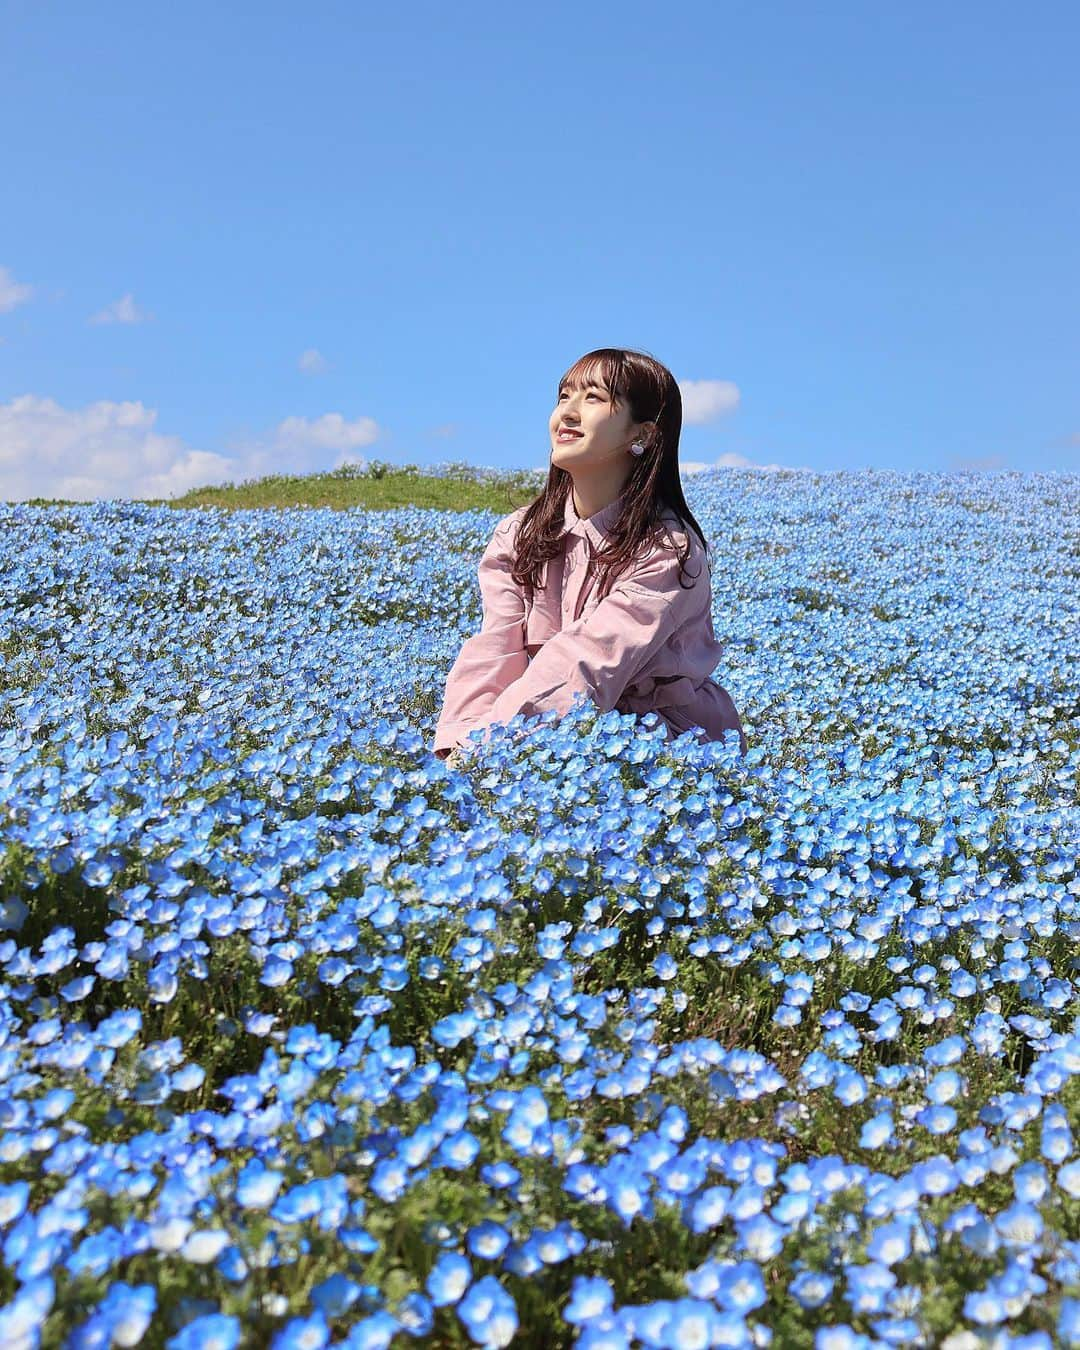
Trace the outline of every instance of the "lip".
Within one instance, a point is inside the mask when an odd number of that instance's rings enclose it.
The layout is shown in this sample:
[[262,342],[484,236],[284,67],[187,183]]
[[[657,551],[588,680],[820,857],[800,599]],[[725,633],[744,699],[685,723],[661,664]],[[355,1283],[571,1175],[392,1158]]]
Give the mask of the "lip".
[[580,439],[584,433],[570,428],[560,428],[557,433],[557,439],[569,438]]

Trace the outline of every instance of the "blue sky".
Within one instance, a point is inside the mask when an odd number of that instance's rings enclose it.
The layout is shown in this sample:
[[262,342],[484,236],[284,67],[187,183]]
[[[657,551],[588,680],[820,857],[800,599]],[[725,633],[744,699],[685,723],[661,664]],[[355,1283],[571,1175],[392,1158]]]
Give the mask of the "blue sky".
[[800,3],[392,3],[82,4],[0,0],[0,117],[7,129],[0,239],[0,497],[173,495],[197,483],[329,468],[347,458],[532,467],[548,462],[547,422],[559,374],[581,353],[603,344],[645,348],[672,369],[685,394],[682,462],[839,469],[1080,471],[1080,339],[1079,10],[1075,5]]

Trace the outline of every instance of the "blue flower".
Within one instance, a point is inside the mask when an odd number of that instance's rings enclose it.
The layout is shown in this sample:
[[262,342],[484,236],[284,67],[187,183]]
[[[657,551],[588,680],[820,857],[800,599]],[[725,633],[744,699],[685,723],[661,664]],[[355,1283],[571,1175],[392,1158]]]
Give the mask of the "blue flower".
[[955,1190],[958,1183],[955,1167],[949,1159],[941,1155],[920,1162],[914,1170],[919,1185],[925,1195],[936,1196],[943,1195]]
[[280,1223],[287,1224],[300,1223],[319,1214],[322,1201],[320,1184],[317,1180],[313,1182],[299,1184],[279,1195],[272,1207],[271,1216]]
[[823,1306],[831,1296],[835,1282],[834,1278],[822,1272],[805,1270],[798,1273],[789,1286],[788,1292],[804,1309],[813,1310]]
[[982,1011],[976,1015],[968,1034],[971,1043],[979,1054],[993,1057],[997,1055],[1004,1044],[1007,1025],[999,1014],[991,1011]]
[[1075,1161],[1059,1168],[1056,1177],[1058,1186],[1072,1198],[1080,1199],[1080,1161]]
[[320,963],[317,970],[317,975],[320,982],[331,987],[337,987],[347,978],[354,968],[340,957],[332,957],[325,960]]
[[814,1350],[871,1350],[872,1340],[864,1334],[856,1332],[846,1323],[827,1327],[820,1327],[815,1331]]
[[718,1338],[720,1317],[715,1308],[707,1301],[690,1298],[682,1298],[671,1302],[670,1317],[664,1332],[664,1344],[671,1347],[708,1346],[721,1343]]
[[432,1301],[419,1291],[412,1291],[404,1297],[398,1307],[396,1317],[399,1326],[412,1336],[426,1336],[431,1333],[434,1323],[434,1311]]
[[478,1025],[477,1017],[470,1012],[448,1014],[432,1026],[430,1033],[431,1038],[438,1044],[448,1048],[454,1048],[474,1033]]
[[178,990],[179,982],[176,970],[170,965],[158,961],[147,973],[146,978],[148,996],[152,1001],[163,1004],[171,1002]]
[[678,975],[678,964],[668,952],[662,952],[653,960],[653,968],[658,978],[662,981],[669,981]]
[[932,1080],[927,1084],[926,1094],[929,1101],[935,1104],[944,1104],[954,1099],[963,1088],[964,1080],[955,1070],[942,1070],[936,1074]]
[[318,1310],[308,1317],[294,1318],[275,1335],[271,1343],[271,1350],[323,1350],[329,1340],[329,1328],[322,1310]]
[[26,1209],[30,1194],[30,1184],[24,1180],[19,1180],[6,1185],[0,1183],[0,1227],[5,1227],[21,1217]]
[[572,1283],[570,1300],[563,1312],[563,1316],[566,1321],[576,1324],[584,1323],[609,1313],[612,1309],[614,1297],[613,1291],[608,1281],[599,1277],[576,1275]]
[[847,1284],[846,1299],[852,1310],[857,1313],[878,1313],[885,1309],[888,1292],[897,1284],[897,1276],[886,1266],[875,1260],[863,1265],[848,1265],[846,1269]]
[[575,1350],[630,1350],[631,1342],[630,1333],[614,1317],[610,1316],[582,1326],[574,1342]]
[[229,1236],[225,1230],[219,1229],[213,1230],[201,1229],[189,1234],[180,1249],[180,1255],[186,1260],[196,1264],[208,1264],[215,1261],[230,1244]]
[[395,1336],[402,1328],[402,1323],[386,1310],[380,1310],[358,1322],[350,1328],[344,1340],[339,1344],[347,1350],[389,1350]]
[[[1053,1344],[1047,1332],[1038,1331],[1013,1337],[1009,1342],[1009,1350],[1054,1350]],[[1072,1345],[1080,1345],[1080,1336],[1074,1341],[1059,1340],[1058,1344],[1063,1346]]]
[[844,1069],[837,1077],[833,1086],[834,1095],[845,1105],[853,1105],[863,1101],[868,1093],[868,1087],[866,1081],[860,1073]]
[[1034,1160],[1017,1168],[1013,1175],[1014,1193],[1018,1201],[1037,1204],[1048,1193],[1049,1183],[1045,1167]]
[[136,1009],[125,1009],[113,1013],[107,1017],[98,1025],[95,1035],[99,1043],[114,1049],[124,1046],[142,1029],[142,1014]]
[[436,1156],[441,1165],[460,1172],[470,1166],[480,1151],[480,1142],[469,1130],[461,1130],[448,1135],[439,1146]]
[[486,1346],[501,1347],[509,1345],[518,1328],[518,1317],[514,1300],[494,1276],[488,1275],[474,1283],[457,1307],[458,1314],[475,1343]]
[[996,1325],[1006,1319],[1007,1313],[1002,1299],[993,1290],[986,1289],[970,1292],[964,1297],[963,1312],[965,1318],[982,1326]]
[[974,1254],[984,1257],[992,1256],[1000,1247],[1001,1241],[997,1231],[989,1221],[983,1218],[962,1229],[959,1235],[961,1243]]
[[881,1148],[895,1141],[893,1118],[890,1112],[884,1111],[872,1117],[865,1122],[861,1130],[859,1143],[862,1148],[871,1149]]
[[923,1057],[926,1062],[936,1067],[942,1067],[950,1065],[956,1062],[962,1057],[965,1046],[965,1042],[962,1036],[957,1035],[947,1038],[939,1043],[928,1047],[924,1052]]
[[1040,1212],[1034,1205],[1017,1201],[1007,1209],[996,1215],[994,1221],[997,1231],[1008,1245],[1026,1250],[1035,1246],[1044,1231],[1044,1221]]
[[51,1275],[42,1275],[23,1283],[11,1302],[0,1310],[0,1345],[6,1346],[37,1345],[40,1341],[40,1331],[53,1305],[55,1297],[55,1286]]
[[267,957],[260,975],[260,983],[269,988],[279,988],[288,983],[293,974],[293,966],[291,962],[271,953]]
[[157,1304],[157,1292],[151,1285],[129,1286],[121,1282],[112,1285],[100,1305],[96,1316],[107,1326],[111,1343],[122,1346],[132,1346],[139,1342],[148,1328]]
[[83,1000],[91,993],[96,982],[96,976],[87,974],[73,979],[63,986],[59,992],[66,1002],[78,1002]]
[[722,1269],[718,1274],[715,1298],[726,1310],[743,1315],[763,1305],[767,1298],[761,1268],[754,1261],[741,1261]]
[[728,1203],[732,1195],[731,1188],[723,1186],[712,1186],[704,1189],[694,1200],[691,1207],[690,1229],[696,1233],[701,1233],[719,1225],[726,1215]]
[[789,1227],[797,1224],[808,1217],[814,1208],[814,1201],[812,1195],[806,1192],[786,1192],[771,1206],[771,1215],[776,1222]]
[[501,1256],[510,1240],[510,1236],[505,1228],[491,1220],[485,1220],[468,1230],[466,1244],[471,1254],[482,1259],[494,1260]]
[[204,1069],[198,1064],[190,1063],[182,1066],[171,1075],[170,1085],[173,1091],[186,1092],[195,1091],[204,1083],[206,1075]]
[[237,1178],[235,1194],[237,1202],[244,1208],[267,1209],[273,1202],[284,1180],[283,1174],[267,1169],[260,1161],[252,1160],[242,1169]]
[[241,1326],[238,1317],[217,1313],[199,1316],[166,1342],[168,1350],[236,1350],[240,1340]]
[[311,1302],[329,1319],[335,1319],[344,1315],[361,1294],[361,1287],[340,1271],[333,1274],[312,1289],[310,1296]]
[[1059,1345],[1069,1347],[1080,1347],[1080,1299],[1066,1297],[1061,1300],[1059,1307],[1057,1331]]
[[757,1263],[764,1263],[778,1255],[782,1248],[787,1231],[766,1214],[761,1213],[749,1220],[737,1222],[735,1226],[737,1238],[736,1250],[746,1251]]
[[435,1306],[440,1307],[456,1303],[462,1297],[469,1285],[472,1275],[471,1265],[465,1256],[456,1252],[444,1252],[439,1257],[427,1278],[425,1286]]
[[953,1107],[946,1105],[936,1105],[924,1108],[917,1112],[915,1118],[917,1122],[934,1135],[940,1135],[948,1133],[955,1127],[957,1120],[957,1113]]
[[653,1208],[647,1181],[629,1164],[617,1161],[606,1169],[604,1178],[608,1193],[607,1203],[628,1228],[637,1215],[649,1217]]
[[911,1252],[911,1231],[907,1223],[895,1222],[879,1226],[872,1235],[867,1245],[867,1254],[871,1260],[890,1267],[906,1259]]

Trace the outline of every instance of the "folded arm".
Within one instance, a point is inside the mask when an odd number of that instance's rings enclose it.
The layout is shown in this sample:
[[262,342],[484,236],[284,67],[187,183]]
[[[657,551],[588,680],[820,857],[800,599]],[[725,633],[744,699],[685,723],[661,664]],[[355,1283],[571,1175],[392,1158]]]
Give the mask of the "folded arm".
[[680,586],[678,557],[665,555],[650,560],[629,579],[619,581],[589,615],[583,615],[547,641],[520,676],[493,699],[480,720],[482,725],[505,723],[518,714],[528,717],[553,709],[561,716],[570,709],[576,692],[583,690],[603,713],[614,707],[626,688],[668,639],[708,600],[708,585],[700,578],[692,588]]
[[510,574],[514,559],[516,521],[508,520],[498,525],[479,563],[478,578],[484,607],[481,631],[466,639],[448,676],[433,747],[435,754],[444,759],[454,746],[465,741],[468,732],[486,715],[497,696],[524,673],[529,664],[525,641],[525,599],[522,591]]

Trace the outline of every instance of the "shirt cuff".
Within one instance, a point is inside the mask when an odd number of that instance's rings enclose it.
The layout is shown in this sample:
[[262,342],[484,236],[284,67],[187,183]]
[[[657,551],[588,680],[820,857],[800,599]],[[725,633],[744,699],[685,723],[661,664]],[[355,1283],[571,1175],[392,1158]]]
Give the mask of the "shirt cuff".
[[464,745],[469,732],[478,724],[474,722],[447,722],[438,727],[432,746],[432,752],[437,753],[443,750],[449,751],[458,745]]

